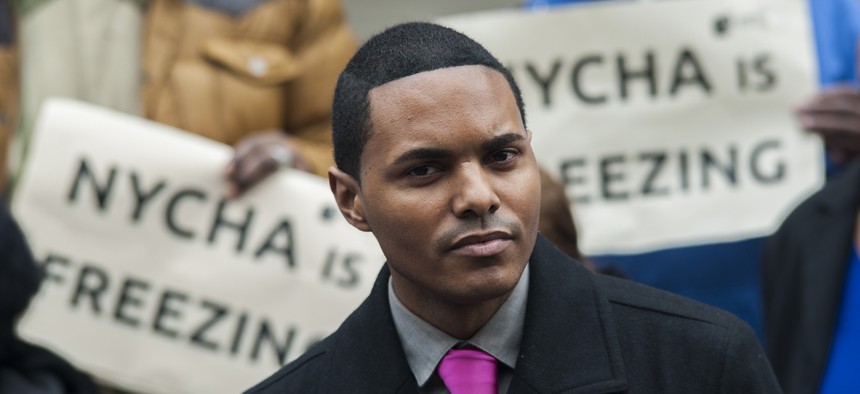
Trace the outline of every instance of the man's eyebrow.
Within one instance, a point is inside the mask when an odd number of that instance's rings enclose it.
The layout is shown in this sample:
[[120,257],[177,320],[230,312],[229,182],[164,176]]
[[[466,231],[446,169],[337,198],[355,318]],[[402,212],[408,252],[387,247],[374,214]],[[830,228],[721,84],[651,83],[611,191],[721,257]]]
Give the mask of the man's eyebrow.
[[454,154],[450,150],[438,148],[416,148],[403,153],[396,158],[394,160],[392,164],[397,165],[406,162],[417,160],[436,160],[450,158]]
[[[394,159],[392,164],[397,165],[406,162],[418,160],[439,160],[449,158],[455,154],[452,151],[440,148],[416,148],[403,153]],[[481,146],[484,151],[495,151],[513,142],[524,140],[526,136],[516,133],[507,133],[495,137],[482,143]]]
[[521,134],[517,133],[507,133],[494,137],[493,139],[486,141],[482,143],[482,147],[485,152],[491,152],[499,149],[505,146],[517,141],[524,140],[525,136]]

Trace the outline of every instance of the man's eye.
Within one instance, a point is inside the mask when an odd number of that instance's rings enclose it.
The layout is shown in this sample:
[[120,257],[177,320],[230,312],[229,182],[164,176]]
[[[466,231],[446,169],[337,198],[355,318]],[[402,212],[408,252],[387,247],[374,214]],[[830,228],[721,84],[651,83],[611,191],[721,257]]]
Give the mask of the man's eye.
[[518,152],[511,150],[501,150],[503,151],[498,151],[492,154],[491,158],[493,162],[505,162],[511,160],[516,157]]
[[414,168],[408,171],[407,175],[413,176],[417,176],[421,177],[430,175],[439,171],[439,169],[435,167],[428,165],[423,165]]

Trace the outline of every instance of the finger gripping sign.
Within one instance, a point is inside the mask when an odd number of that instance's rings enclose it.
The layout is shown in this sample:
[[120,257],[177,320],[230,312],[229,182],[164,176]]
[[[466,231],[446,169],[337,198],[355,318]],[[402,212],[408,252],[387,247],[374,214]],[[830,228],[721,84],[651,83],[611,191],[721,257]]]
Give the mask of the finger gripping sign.
[[589,254],[634,253],[677,246],[742,239],[771,233],[789,210],[822,183],[822,150],[817,139],[800,131],[791,116],[792,108],[814,94],[816,72],[805,0],[723,0],[709,1],[580,4],[544,12],[506,10],[445,18],[440,22],[466,34],[483,44],[510,69],[522,92],[538,161],[563,182],[581,228],[581,247]]
[[239,392],[259,381],[333,331],[368,293],[384,258],[371,234],[357,231],[343,220],[324,179],[289,170],[277,173],[239,199],[227,199],[223,171],[233,153],[229,147],[169,127],[86,104],[67,100],[50,100],[39,118],[30,156],[12,207],[46,273],[45,283],[18,328],[24,338],[52,348],[98,378],[133,391],[163,393]]

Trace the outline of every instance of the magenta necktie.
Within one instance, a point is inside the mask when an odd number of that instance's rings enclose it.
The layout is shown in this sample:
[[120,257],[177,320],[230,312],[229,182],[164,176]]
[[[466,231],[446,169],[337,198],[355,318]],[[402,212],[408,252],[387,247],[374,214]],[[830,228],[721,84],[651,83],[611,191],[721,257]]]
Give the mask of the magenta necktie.
[[438,368],[438,374],[452,394],[497,394],[497,362],[495,358],[479,350],[469,349],[451,349],[443,358]]

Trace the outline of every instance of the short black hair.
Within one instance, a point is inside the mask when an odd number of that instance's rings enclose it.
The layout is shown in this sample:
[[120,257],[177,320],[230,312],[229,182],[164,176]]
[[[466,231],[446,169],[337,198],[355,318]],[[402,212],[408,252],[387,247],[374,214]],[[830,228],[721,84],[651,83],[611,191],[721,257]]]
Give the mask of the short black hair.
[[394,26],[370,38],[356,53],[348,63],[337,81],[333,102],[332,121],[334,156],[337,167],[360,181],[360,165],[362,153],[371,131],[369,91],[377,86],[418,73],[444,68],[471,65],[482,65],[500,72],[506,79],[513,93],[524,124],[525,120],[524,106],[519,89],[510,72],[491,54],[484,47],[465,35],[452,29],[435,24],[420,22],[411,22]]

